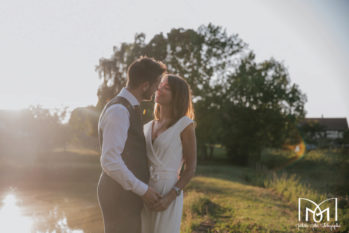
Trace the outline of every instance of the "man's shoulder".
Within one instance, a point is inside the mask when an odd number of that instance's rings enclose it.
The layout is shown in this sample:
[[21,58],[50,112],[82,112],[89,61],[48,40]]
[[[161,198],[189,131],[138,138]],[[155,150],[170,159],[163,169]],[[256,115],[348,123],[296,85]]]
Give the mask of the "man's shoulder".
[[120,103],[116,103],[114,104],[113,104],[106,109],[105,114],[110,115],[122,115],[129,114],[129,112],[127,108],[127,107]]
[[107,103],[108,108],[117,104],[121,104],[122,105],[127,109],[130,111],[132,111],[133,107],[129,99],[124,96],[119,93],[119,94],[110,100],[111,101]]
[[99,124],[101,128],[104,128],[106,124],[115,124],[113,123],[122,124],[127,124],[128,121],[129,123],[129,112],[126,108],[126,107],[121,104],[113,104],[106,109],[103,115],[102,114],[99,120]]

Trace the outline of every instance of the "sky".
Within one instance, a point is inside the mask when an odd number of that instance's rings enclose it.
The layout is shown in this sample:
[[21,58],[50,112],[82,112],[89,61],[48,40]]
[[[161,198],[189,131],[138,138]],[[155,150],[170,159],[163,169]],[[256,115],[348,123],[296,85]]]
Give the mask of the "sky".
[[177,27],[197,29],[201,25],[211,23],[221,26],[230,34],[237,34],[256,54],[258,62],[272,57],[282,62],[288,69],[292,83],[296,83],[307,96],[308,101],[305,106],[307,117],[349,117],[349,8],[349,0],[295,0],[291,1],[269,0],[195,0],[189,1],[143,0],[59,0],[55,1],[35,0],[12,0],[1,3],[0,11],[0,109],[15,109],[24,108],[30,105],[40,105],[47,108],[60,108],[66,106],[73,108],[96,104],[99,81],[95,68],[100,58],[111,56],[113,46],[117,46],[124,42],[132,42],[136,33],[144,32],[148,39],[160,32],[166,33]]

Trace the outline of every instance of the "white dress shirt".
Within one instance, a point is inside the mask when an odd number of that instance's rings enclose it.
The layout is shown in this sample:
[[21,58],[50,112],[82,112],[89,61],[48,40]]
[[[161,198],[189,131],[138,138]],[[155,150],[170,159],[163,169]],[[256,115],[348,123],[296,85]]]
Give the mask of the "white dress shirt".
[[[114,104],[107,109],[104,114],[99,123],[103,133],[103,138],[102,151],[100,160],[103,171],[122,186],[125,190],[129,190],[140,196],[144,195],[149,186],[137,178],[126,166],[121,156],[125,145],[128,134],[128,130],[130,125],[129,118],[130,117],[129,112],[126,107],[121,104]],[[125,98],[130,102],[132,106],[139,105],[138,101],[133,94],[124,87],[118,95]]]

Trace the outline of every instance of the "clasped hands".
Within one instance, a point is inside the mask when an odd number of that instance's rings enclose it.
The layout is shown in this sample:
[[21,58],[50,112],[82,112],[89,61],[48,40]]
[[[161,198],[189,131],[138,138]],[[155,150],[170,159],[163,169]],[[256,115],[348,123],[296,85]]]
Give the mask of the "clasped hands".
[[167,209],[170,204],[176,197],[174,190],[172,190],[166,194],[167,195],[162,196],[152,188],[150,187],[148,187],[148,189],[146,193],[142,196],[142,198],[145,204],[150,210],[160,212],[158,211],[163,211]]

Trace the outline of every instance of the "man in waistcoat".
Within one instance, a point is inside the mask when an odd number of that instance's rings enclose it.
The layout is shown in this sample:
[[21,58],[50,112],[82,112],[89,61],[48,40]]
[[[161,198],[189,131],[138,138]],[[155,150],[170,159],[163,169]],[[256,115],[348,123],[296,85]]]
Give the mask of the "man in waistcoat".
[[140,108],[140,102],[151,100],[161,80],[161,76],[166,72],[166,66],[162,63],[151,58],[145,57],[141,57],[132,63],[129,67],[127,73],[127,83],[120,93],[108,102],[105,106],[100,116],[98,126],[99,138],[101,149],[101,157],[100,159],[102,170],[97,189],[98,200],[103,216],[105,233],[140,233],[141,229],[141,211],[143,202],[149,206],[154,205],[161,197],[157,192],[147,185],[149,177],[149,173],[147,164],[145,139],[143,131],[142,115]]

